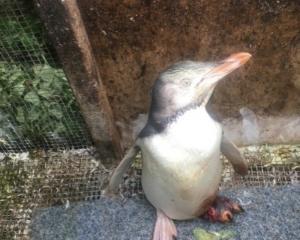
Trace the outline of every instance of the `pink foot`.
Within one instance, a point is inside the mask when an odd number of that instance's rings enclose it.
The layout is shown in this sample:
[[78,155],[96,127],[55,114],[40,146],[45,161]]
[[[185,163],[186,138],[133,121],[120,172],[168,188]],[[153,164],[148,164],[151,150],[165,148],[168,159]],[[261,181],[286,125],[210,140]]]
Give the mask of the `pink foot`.
[[152,240],[171,240],[176,239],[177,233],[176,227],[173,221],[168,217],[160,210],[157,209],[157,217],[154,230],[153,236]]
[[226,223],[232,221],[233,217],[233,214],[239,213],[245,210],[239,205],[239,204],[232,201],[229,198],[221,196],[217,196],[215,200],[212,205],[204,215],[203,217],[213,222],[220,221],[218,222]]

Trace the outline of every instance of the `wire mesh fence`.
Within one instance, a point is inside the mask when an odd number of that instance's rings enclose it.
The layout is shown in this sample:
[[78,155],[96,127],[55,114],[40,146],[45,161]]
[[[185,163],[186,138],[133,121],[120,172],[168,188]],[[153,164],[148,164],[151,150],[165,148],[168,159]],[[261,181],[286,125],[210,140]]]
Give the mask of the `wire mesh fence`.
[[[33,5],[30,1],[20,0],[0,0],[0,239],[30,239],[30,227],[32,213],[35,208],[63,204],[67,205],[71,202],[99,199],[103,188],[112,170],[104,167],[95,156],[95,151],[91,146],[92,144],[79,110],[65,76],[49,43],[42,24],[34,11]],[[252,146],[241,149],[249,164],[249,174],[243,178],[235,174],[231,166],[225,161],[221,189],[229,188],[274,186],[290,184],[299,184],[300,178],[300,145],[288,145],[266,146]],[[141,173],[141,156],[138,156],[131,169],[125,176],[121,189],[121,194],[126,197],[143,193],[140,181]]]
[[[96,159],[94,148],[87,148],[85,149],[72,150],[46,151],[42,150],[19,153],[12,153],[0,156],[0,233],[1,239],[30,239],[30,227],[32,216],[34,209],[44,207],[58,205],[63,205],[67,206],[71,202],[94,200],[100,199],[101,191],[107,182],[112,169],[107,169]],[[225,159],[223,177],[220,189],[254,187],[275,187],[290,184],[299,185],[300,181],[300,145],[283,145],[271,146],[265,145],[263,146],[252,146],[241,149],[249,164],[249,174],[244,177],[239,176],[233,171],[232,167]],[[124,180],[121,186],[120,191],[121,195],[126,198],[143,194],[141,183],[141,155],[138,155],[132,167],[124,176]]]
[[41,22],[35,13],[33,3],[29,1],[15,0],[1,0],[0,3],[0,151],[4,152],[25,151],[31,149],[41,148],[46,149],[63,149],[71,147],[80,148],[86,147],[91,145],[91,141],[77,106],[72,92],[64,74],[50,45]]
[[100,198],[100,190],[108,173],[100,163],[94,156],[94,149],[88,148],[89,149],[73,150],[45,151],[41,150],[29,152],[17,153],[2,155],[0,165],[0,239],[30,239],[30,234],[29,227],[31,220],[33,210],[38,207],[42,207],[65,204],[69,202],[88,200],[94,200]]

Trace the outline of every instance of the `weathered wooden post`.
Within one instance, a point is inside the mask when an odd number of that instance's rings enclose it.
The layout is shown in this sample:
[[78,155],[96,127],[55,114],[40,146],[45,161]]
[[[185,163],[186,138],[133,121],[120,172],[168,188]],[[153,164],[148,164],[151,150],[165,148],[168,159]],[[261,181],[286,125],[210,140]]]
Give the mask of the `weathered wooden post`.
[[95,145],[103,160],[110,159],[114,156],[120,157],[122,153],[119,134],[114,123],[113,116],[99,72],[83,22],[76,1],[72,0],[35,0],[35,3],[61,61],[62,65],[78,103],[82,114],[88,127]]

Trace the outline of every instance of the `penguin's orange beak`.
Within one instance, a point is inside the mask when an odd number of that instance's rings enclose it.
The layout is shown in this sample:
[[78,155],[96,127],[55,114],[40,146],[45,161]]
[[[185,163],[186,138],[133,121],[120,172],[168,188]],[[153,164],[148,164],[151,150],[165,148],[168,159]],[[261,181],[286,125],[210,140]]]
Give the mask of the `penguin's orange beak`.
[[221,62],[221,64],[212,69],[211,73],[213,73],[225,75],[229,74],[229,73],[243,65],[251,58],[251,54],[244,52],[239,53],[233,54]]
[[220,62],[205,75],[204,78],[207,79],[207,83],[212,84],[212,85],[233,71],[238,68],[245,64],[251,57],[251,54],[244,52],[239,52],[241,53],[236,53],[231,55],[227,58]]

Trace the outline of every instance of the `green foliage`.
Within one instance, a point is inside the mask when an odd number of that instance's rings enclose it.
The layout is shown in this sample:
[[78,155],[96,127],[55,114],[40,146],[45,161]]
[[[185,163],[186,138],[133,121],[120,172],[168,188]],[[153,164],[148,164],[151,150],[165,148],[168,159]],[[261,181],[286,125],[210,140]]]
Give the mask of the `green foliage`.
[[0,16],[0,146],[4,144],[9,144],[10,140],[14,140],[22,138],[26,138],[39,143],[50,137],[69,137],[75,134],[69,126],[70,124],[65,117],[72,111],[78,111],[74,98],[64,74],[62,70],[54,67],[48,63],[48,51],[49,47],[46,43],[42,24],[33,10],[33,6],[22,1],[17,1],[1,0],[0,7],[5,7],[6,12]]
[[[3,46],[7,49],[17,49],[21,48],[28,49],[32,48],[36,49],[40,47],[41,45],[38,40],[35,36],[31,31],[25,31],[25,30],[20,21],[15,20],[8,18],[0,18],[0,27],[2,32],[6,33],[1,36],[1,40],[5,45]],[[34,28],[35,26],[39,25],[39,22],[34,20],[34,19],[27,18],[26,20],[30,26]]]
[[[41,65],[26,66],[13,64],[9,64],[6,62],[0,62],[0,138],[9,133],[32,138],[37,139],[41,136],[49,136],[50,134],[63,135],[67,133],[67,122],[62,118],[65,114],[65,109],[66,105],[73,110],[76,109],[74,98],[64,74],[61,69],[57,69],[45,64]],[[9,123],[15,123],[12,127]],[[14,137],[13,135],[7,137]]]
[[30,60],[35,59],[39,59],[39,61],[45,60],[45,56],[46,42],[42,40],[45,37],[41,22],[35,15],[30,6],[26,6],[26,15],[25,12],[20,15],[14,16],[15,9],[18,9],[18,5],[14,5],[14,2],[8,2],[6,3],[0,3],[0,7],[5,7],[12,15],[6,14],[8,15],[2,14],[0,17],[0,59],[5,61],[7,57],[17,62]]
[[236,233],[230,230],[222,230],[218,232],[211,232],[201,228],[197,228],[193,230],[193,233],[195,240],[225,240],[234,239],[236,235]]

